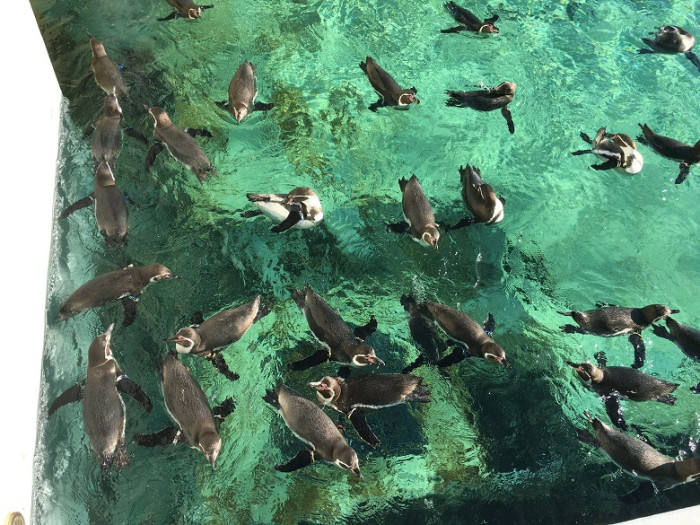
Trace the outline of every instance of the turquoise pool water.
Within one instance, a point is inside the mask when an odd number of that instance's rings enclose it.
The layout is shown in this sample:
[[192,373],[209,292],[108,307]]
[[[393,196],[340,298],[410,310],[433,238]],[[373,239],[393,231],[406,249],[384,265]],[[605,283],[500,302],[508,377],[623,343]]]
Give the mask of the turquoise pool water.
[[[697,168],[683,185],[674,185],[678,165],[639,145],[646,162],[642,173],[633,177],[587,169],[594,159],[569,155],[585,146],[578,133],[594,134],[600,126],[637,137],[639,123],[690,144],[699,139],[700,74],[684,56],[637,55],[641,37],[662,24],[677,24],[700,36],[697,1],[566,1],[463,4],[482,17],[498,12],[500,35],[490,38],[438,32],[454,24],[439,1],[220,1],[197,22],[155,20],[171,12],[166,1],[126,7],[123,3],[31,0],[65,97],[54,214],[92,190],[94,168],[87,134],[102,112],[103,94],[92,80],[79,85],[91,62],[87,32],[104,42],[110,57],[122,64],[131,96],[122,102],[124,121],[150,136],[152,124],[142,104],[162,106],[180,127],[207,127],[214,138],[199,140],[219,174],[204,184],[163,153],[147,176],[144,170],[145,146],[127,138],[114,170],[120,188],[129,193],[130,231],[128,247],[106,249],[91,211],[83,210],[54,225],[40,413],[60,393],[85,375],[89,342],[114,321],[113,348],[121,367],[147,391],[155,405],[150,415],[126,399],[129,467],[102,477],[90,451],[78,404],[40,421],[34,490],[36,523],[594,523],[613,522],[700,503],[697,483],[680,486],[634,507],[617,499],[637,486],[637,480],[576,439],[576,429],[585,427],[585,410],[605,419],[603,404],[581,386],[566,360],[585,360],[604,349],[611,365],[630,365],[633,353],[626,339],[561,334],[559,310],[590,309],[598,300],[631,307],[659,302],[681,310],[677,320],[699,328]],[[479,360],[466,360],[442,375],[432,366],[416,370],[434,394],[429,405],[390,408],[367,417],[384,446],[378,452],[361,443],[351,428],[346,435],[359,456],[364,482],[323,463],[288,475],[272,469],[303,447],[261,397],[277,379],[312,398],[306,383],[338,370],[334,364],[292,374],[286,364],[307,354],[314,340],[290,292],[308,283],[355,326],[376,315],[379,330],[368,340],[387,365],[381,372],[398,372],[417,357],[399,297],[408,292],[461,309],[480,321],[491,311],[496,319],[495,340],[506,350],[512,371]],[[201,453],[181,445],[156,449],[141,448],[132,441],[133,434],[157,431],[168,424],[155,363],[168,349],[164,341],[201,309],[206,317],[259,295],[273,311],[223,354],[241,378],[232,384],[201,359],[182,357],[214,404],[232,395],[238,407],[220,428],[224,446],[213,474]],[[700,369],[671,343],[646,332],[646,372],[680,383],[676,406],[623,403],[628,422],[645,427],[654,445],[670,456],[695,455],[700,432],[700,398],[687,390],[700,380]],[[402,219],[398,179],[416,173],[439,221],[454,223],[466,214],[460,195],[458,167],[468,163],[480,167],[484,178],[507,200],[505,221],[443,234],[438,253],[385,230],[385,224]],[[83,282],[127,262],[164,264],[183,278],[155,284],[144,293],[134,325],[121,327],[121,307],[114,303],[59,323],[58,305]],[[241,219],[247,192],[284,192],[302,184],[316,189],[324,205],[325,221],[319,228],[274,235],[266,219]],[[512,111],[516,134],[510,135],[500,114],[445,107],[445,90],[507,81],[518,83]],[[226,99],[230,77],[245,58],[257,66],[259,100],[276,104],[268,114],[255,113],[238,126],[214,102]],[[369,54],[405,87],[416,86],[421,104],[404,111],[366,109],[377,98],[358,65]]]

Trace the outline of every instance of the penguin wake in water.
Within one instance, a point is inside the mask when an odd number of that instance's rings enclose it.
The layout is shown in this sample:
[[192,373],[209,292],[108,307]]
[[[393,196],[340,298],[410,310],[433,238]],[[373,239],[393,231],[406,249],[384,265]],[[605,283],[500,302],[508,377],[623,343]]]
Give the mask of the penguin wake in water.
[[309,188],[303,187],[298,187],[286,194],[261,194],[247,193],[248,201],[255,203],[258,209],[241,213],[241,216],[246,218],[253,217],[263,214],[279,223],[270,230],[277,233],[286,231],[291,228],[300,229],[309,229],[320,223],[323,219],[323,211],[320,200],[315,192]]
[[415,174],[408,180],[403,176],[398,182],[402,193],[402,207],[405,221],[386,225],[390,231],[397,233],[409,233],[414,240],[423,246],[431,247],[437,250],[440,234],[431,205],[427,199]]
[[175,10],[169,15],[162,18],[158,18],[158,21],[166,21],[178,18],[183,18],[188,20],[201,18],[202,10],[214,8],[214,5],[197,5],[191,0],[166,0]]
[[451,107],[467,107],[479,111],[492,111],[497,109],[501,109],[501,113],[505,119],[510,133],[513,134],[515,130],[511,112],[508,105],[513,100],[517,85],[513,82],[506,81],[495,87],[485,87],[482,89],[474,91],[464,91],[446,90],[445,93],[450,97],[445,104]]
[[499,33],[499,29],[494,24],[499,18],[498,14],[482,21],[471,12],[451,1],[444,3],[445,10],[461,25],[440,31],[443,33],[454,33],[466,30],[469,31],[484,34],[494,34]]
[[647,145],[660,154],[665,157],[674,160],[681,161],[679,168],[679,173],[675,181],[676,184],[682,184],[689,174],[690,165],[700,162],[700,141],[697,141],[694,146],[690,146],[675,139],[657,134],[650,129],[647,124],[638,124],[642,128],[643,136],[638,136],[637,140],[642,143]]
[[447,347],[436,326],[430,313],[425,304],[418,303],[412,295],[402,295],[400,299],[401,304],[409,315],[408,322],[410,333],[420,352],[419,357],[412,363],[403,369],[401,373],[406,374],[418,367],[424,364],[434,364],[439,360],[439,356],[443,354]]
[[[688,326],[681,323],[670,317],[666,317],[665,320],[667,328],[662,327],[658,325],[653,326],[653,333],[658,336],[671,341],[677,345],[685,355],[697,362],[700,362],[700,330]],[[690,389],[694,394],[700,394],[700,383]]]
[[643,42],[652,49],[642,48],[638,50],[638,54],[651,54],[655,53],[666,54],[670,54],[683,53],[696,67],[700,72],[700,60],[692,51],[695,41],[695,37],[687,31],[678,26],[670,25],[666,25],[660,27],[657,33],[649,33],[655,36],[654,40],[646,38],[642,38]]
[[468,217],[461,220],[456,224],[451,226],[445,225],[444,227],[446,231],[455,230],[478,222],[488,225],[496,224],[504,219],[504,206],[505,200],[497,196],[492,187],[484,182],[478,167],[466,165],[466,168],[460,166],[459,170],[462,189],[462,197],[466,206],[472,214],[472,217]]
[[365,61],[360,63],[360,67],[366,75],[373,89],[380,97],[378,101],[369,106],[370,111],[376,112],[379,107],[393,107],[397,109],[407,109],[409,105],[421,103],[416,96],[417,91],[415,87],[407,89],[402,89],[392,76],[379,66],[371,57],[367,56]]
[[592,140],[587,134],[582,132],[580,135],[583,140],[593,147],[590,149],[573,151],[572,155],[594,154],[606,162],[589,166],[594,170],[608,170],[613,169],[623,174],[634,175],[641,171],[644,163],[643,157],[637,149],[635,142],[626,134],[613,134],[607,133],[606,128],[604,127],[599,129],[595,137]]
[[164,339],[176,343],[176,351],[180,354],[187,354],[202,357],[212,362],[219,372],[232,381],[238,379],[238,375],[230,371],[221,353],[224,348],[236,342],[260,319],[269,313],[269,309],[261,303],[261,299],[259,295],[252,300],[240,306],[220,312],[206,320],[202,318],[201,313],[195,315],[191,326],[180,329],[175,336]]
[[230,83],[228,93],[228,101],[217,102],[217,106],[229,111],[239,124],[248,115],[254,111],[267,111],[273,108],[273,104],[269,103],[256,102],[258,93],[256,81],[256,66],[245,60],[243,61],[234,74]]
[[82,383],[77,383],[54,400],[48,412],[49,417],[59,408],[69,403],[82,400],[84,427],[90,441],[90,447],[96,457],[103,475],[107,473],[113,464],[119,471],[130,462],[124,439],[126,420],[123,402],[119,393],[123,393],[132,397],[149,413],[152,409],[151,401],[139,385],[122,373],[115,361],[110,345],[114,323],[106,331],[95,338],[89,347],[87,377]]

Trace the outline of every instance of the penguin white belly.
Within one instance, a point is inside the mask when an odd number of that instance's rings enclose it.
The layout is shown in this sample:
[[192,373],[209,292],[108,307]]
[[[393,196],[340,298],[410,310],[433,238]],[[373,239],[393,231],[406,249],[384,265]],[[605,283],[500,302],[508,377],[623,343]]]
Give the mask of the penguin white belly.
[[487,224],[494,224],[500,222],[504,217],[504,207],[502,201],[499,199],[497,199],[492,217],[487,221]]

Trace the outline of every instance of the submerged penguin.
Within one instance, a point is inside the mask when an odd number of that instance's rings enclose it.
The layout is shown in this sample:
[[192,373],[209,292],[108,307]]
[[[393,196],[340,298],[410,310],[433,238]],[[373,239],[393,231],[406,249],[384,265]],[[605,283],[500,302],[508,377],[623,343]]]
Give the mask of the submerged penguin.
[[108,56],[102,43],[94,38],[90,38],[90,44],[92,52],[92,57],[90,70],[94,75],[95,80],[99,87],[108,95],[114,93],[117,97],[121,98],[126,95],[127,90],[118,67]]
[[687,31],[678,26],[666,25],[659,28],[658,33],[649,33],[655,35],[655,39],[642,38],[643,42],[652,49],[642,48],[638,50],[638,54],[650,54],[654,53],[671,54],[682,53],[700,70],[700,60],[692,51],[695,41],[695,37]]
[[677,184],[681,184],[687,177],[689,173],[690,165],[700,162],[700,140],[694,146],[690,146],[675,139],[657,134],[650,129],[646,124],[638,124],[642,129],[643,137],[638,137],[639,141],[647,145],[660,154],[665,157],[674,160],[681,161],[679,168],[679,174],[675,182]]
[[268,390],[263,399],[279,411],[285,423],[295,436],[305,443],[309,448],[301,451],[291,460],[285,464],[276,466],[275,469],[282,472],[291,472],[309,465],[318,459],[332,463],[355,474],[362,480],[357,454],[354,449],[349,446],[341,433],[334,423],[319,407],[290,388],[278,383],[274,390]]
[[437,251],[440,235],[431,205],[428,201],[415,174],[407,181],[404,176],[398,181],[402,194],[402,207],[405,220],[401,222],[388,225],[389,230],[396,233],[409,233],[413,239],[423,246],[432,247]]
[[211,133],[201,129],[189,128],[184,131],[175,125],[162,108],[144,106],[154,120],[154,137],[157,142],[151,148],[148,152],[146,160],[146,172],[148,173],[156,157],[165,147],[173,158],[185,165],[193,172],[201,183],[208,179],[210,173],[217,174],[215,169],[201,147],[193,138],[199,136],[212,137]]
[[455,3],[451,1],[444,3],[445,10],[461,25],[440,31],[443,33],[453,33],[466,30],[479,33],[488,34],[499,33],[499,29],[494,24],[499,19],[499,15],[494,15],[490,18],[482,20],[483,22],[471,12],[466,9],[459,6]]
[[217,430],[218,424],[234,411],[235,406],[231,398],[226,399],[223,403],[211,410],[207,398],[199,384],[187,368],[178,359],[174,353],[169,353],[161,365],[161,374],[163,394],[166,410],[176,425],[167,427],[160,431],[152,434],[136,434],[133,439],[140,445],[150,447],[161,446],[183,442],[192,448],[200,450],[205,456],[213,471],[222,446],[222,442]]
[[301,360],[292,363],[288,366],[293,370],[304,370],[330,360],[335,361],[347,366],[360,367],[372,364],[384,365],[383,361],[377,357],[374,348],[362,342],[376,330],[376,321],[373,316],[367,326],[355,328],[354,334],[338,313],[334,310],[317,294],[307,284],[302,291],[297,289],[291,296],[304,314],[314,336],[324,348]]
[[498,197],[492,187],[484,182],[478,167],[466,165],[466,168],[460,166],[459,170],[462,187],[462,197],[465,204],[473,216],[461,220],[456,224],[445,229],[454,230],[479,222],[489,225],[495,224],[503,220],[504,216],[504,199]]
[[267,111],[273,108],[273,104],[269,103],[255,102],[258,94],[256,82],[256,66],[245,60],[237,69],[230,83],[228,93],[228,101],[217,102],[218,106],[229,111],[239,124],[248,114],[254,111]]
[[583,140],[593,147],[587,150],[579,150],[572,152],[572,155],[594,154],[606,162],[594,165],[590,167],[596,170],[605,170],[614,169],[622,174],[635,175],[641,171],[644,163],[643,157],[637,149],[635,142],[626,134],[611,134],[606,132],[605,127],[599,129],[593,140],[587,134],[582,132],[580,135]]
[[408,89],[402,89],[392,76],[390,75],[375,62],[373,58],[367,56],[365,61],[360,63],[360,67],[366,75],[373,89],[380,97],[378,101],[369,106],[370,111],[376,112],[379,107],[385,107],[389,106],[398,109],[407,109],[409,105],[421,103],[416,96],[417,91],[415,87]]
[[197,318],[194,325],[180,329],[175,336],[164,339],[176,343],[176,351],[180,354],[186,354],[199,356],[211,361],[217,369],[230,380],[235,380],[240,377],[236,374],[231,372],[220,352],[224,348],[236,342],[260,319],[269,313],[269,309],[261,303],[261,296],[256,296],[253,300],[237,307],[220,312],[206,320]]
[[127,326],[133,323],[136,313],[136,306],[141,294],[150,283],[164,279],[179,278],[162,264],[152,264],[140,267],[129,266],[125,268],[100,275],[84,284],[72,293],[61,304],[59,308],[59,320],[64,321],[85,310],[100,306],[112,301],[121,299],[125,312],[124,325]]
[[241,216],[247,218],[263,214],[279,223],[270,230],[277,233],[283,232],[291,228],[300,229],[306,229],[314,227],[323,220],[323,211],[320,200],[314,191],[306,187],[298,187],[286,194],[261,194],[247,193],[248,201],[255,203],[258,209],[241,213]]
[[169,15],[163,18],[158,18],[158,21],[167,21],[175,18],[196,19],[201,18],[201,13],[203,10],[213,8],[215,5],[197,5],[191,0],[166,0],[175,10]]
[[95,338],[89,347],[87,377],[83,383],[77,383],[54,400],[48,412],[49,417],[59,408],[69,403],[82,400],[84,427],[90,441],[90,447],[96,457],[103,475],[108,472],[112,463],[119,471],[130,462],[124,439],[126,421],[124,405],[119,393],[124,393],[134,398],[147,412],[151,412],[152,406],[150,399],[140,386],[119,370],[113,355],[110,344],[114,323],[107,330]]
[[510,133],[513,134],[515,130],[511,112],[507,105],[513,100],[517,85],[513,82],[506,81],[495,87],[485,87],[482,89],[474,91],[462,91],[446,90],[445,93],[450,97],[446,103],[447,106],[456,107],[467,107],[479,111],[492,111],[497,109],[501,109],[501,113],[505,119]]
[[127,210],[124,195],[117,185],[110,165],[106,162],[101,162],[97,168],[95,175],[95,183],[93,191],[90,195],[72,204],[62,212],[60,218],[65,219],[75,211],[89,206],[94,203],[95,207],[95,215],[99,230],[105,240],[107,247],[118,246],[126,246],[129,231]]
[[375,448],[379,448],[380,442],[367,423],[364,413],[365,408],[372,410],[389,407],[408,402],[430,402],[430,391],[422,387],[422,378],[405,374],[374,374],[350,378],[346,380],[327,376],[316,382],[310,382],[309,386],[317,390],[317,400],[323,407],[327,406],[348,416],[355,429],[363,440]]
[[[700,362],[700,330],[688,326],[681,323],[670,317],[666,317],[665,321],[668,329],[657,325],[653,325],[653,333],[658,336],[669,340],[676,344],[686,356],[695,361]],[[691,391],[696,394],[700,393],[700,383],[691,389]]]
[[118,99],[114,91],[105,97],[102,116],[95,125],[91,143],[91,151],[94,158],[99,162],[113,163],[114,159],[118,156],[121,150],[121,123],[122,109],[119,104]]
[[405,374],[410,372],[414,369],[424,364],[435,364],[447,347],[443,339],[439,334],[431,315],[425,304],[418,303],[412,295],[402,295],[400,299],[400,303],[408,313],[408,323],[411,336],[419,348],[420,354],[416,360],[401,371]]

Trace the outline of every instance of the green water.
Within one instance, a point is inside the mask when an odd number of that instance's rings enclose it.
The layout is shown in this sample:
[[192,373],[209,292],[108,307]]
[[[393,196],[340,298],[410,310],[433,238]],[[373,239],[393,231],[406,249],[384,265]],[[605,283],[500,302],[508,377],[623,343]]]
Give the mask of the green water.
[[[604,349],[611,365],[630,365],[633,351],[625,339],[561,334],[559,310],[592,308],[597,300],[633,307],[658,302],[681,309],[678,321],[700,328],[696,283],[700,279],[697,168],[683,185],[674,185],[678,165],[639,145],[646,162],[642,174],[632,177],[587,169],[594,159],[569,155],[585,146],[578,134],[601,128],[637,136],[639,121],[689,144],[699,140],[700,75],[683,56],[636,55],[641,38],[661,24],[677,24],[700,36],[697,0],[559,1],[469,5],[480,17],[498,13],[501,34],[493,38],[438,33],[453,24],[439,1],[220,1],[197,22],[156,22],[171,11],[166,1],[127,6],[120,2],[31,0],[65,97],[54,215],[93,189],[93,162],[85,133],[101,114],[103,94],[92,80],[79,87],[91,61],[86,32],[103,41],[111,58],[124,65],[131,96],[122,102],[124,121],[150,136],[152,124],[142,104],[161,105],[179,127],[207,127],[215,137],[200,142],[220,174],[204,184],[163,153],[147,176],[143,170],[146,148],[128,138],[114,169],[119,186],[131,195],[129,247],[106,250],[90,210],[55,223],[49,286],[41,413],[53,398],[85,375],[88,345],[114,321],[113,349],[121,367],[151,395],[155,409],[148,415],[127,398],[127,443],[132,465],[103,477],[89,448],[79,405],[65,407],[40,425],[34,493],[36,523],[598,523],[619,521],[700,503],[697,484],[683,485],[634,507],[617,500],[639,482],[575,438],[587,411],[605,419],[603,404],[582,386],[564,361],[589,359]],[[362,444],[351,428],[346,436],[359,455],[364,482],[324,463],[287,475],[272,469],[303,447],[261,397],[277,379],[312,398],[307,382],[338,370],[334,364],[292,374],[286,364],[307,354],[314,341],[289,292],[308,283],[352,324],[363,324],[374,313],[380,328],[368,341],[387,364],[380,372],[397,372],[417,357],[399,299],[407,291],[458,308],[481,320],[491,311],[497,322],[494,338],[506,350],[512,371],[478,360],[463,361],[444,376],[429,366],[416,371],[434,393],[430,405],[387,409],[367,416],[383,447],[378,452]],[[167,350],[162,339],[187,324],[193,311],[211,314],[248,301],[258,293],[273,310],[224,354],[241,379],[231,384],[204,360],[182,357],[214,404],[232,395],[238,408],[221,426],[223,448],[213,475],[202,454],[183,445],[154,449],[140,448],[130,438],[168,425],[155,363]],[[460,197],[458,166],[479,165],[485,178],[507,202],[504,222],[443,234],[438,253],[386,231],[384,224],[402,219],[398,179],[416,173],[439,219],[452,224],[466,213]],[[645,427],[655,446],[671,456],[694,454],[700,434],[699,398],[687,390],[700,380],[700,370],[671,343],[648,333],[645,371],[679,383],[676,406],[624,403],[627,421]],[[125,262],[164,264],[183,278],[154,284],[143,294],[135,324],[122,328],[120,305],[112,304],[58,323],[58,304],[82,283]],[[301,184],[317,190],[326,218],[317,229],[271,234],[269,220],[240,218],[248,192],[283,192]],[[511,136],[500,114],[445,107],[444,90],[506,81],[519,85],[511,108],[516,130]],[[226,98],[230,77],[245,58],[257,65],[259,100],[276,103],[268,114],[253,114],[239,127],[213,103]],[[421,103],[408,111],[366,110],[377,98],[358,65],[369,54],[405,87],[416,86]]]

